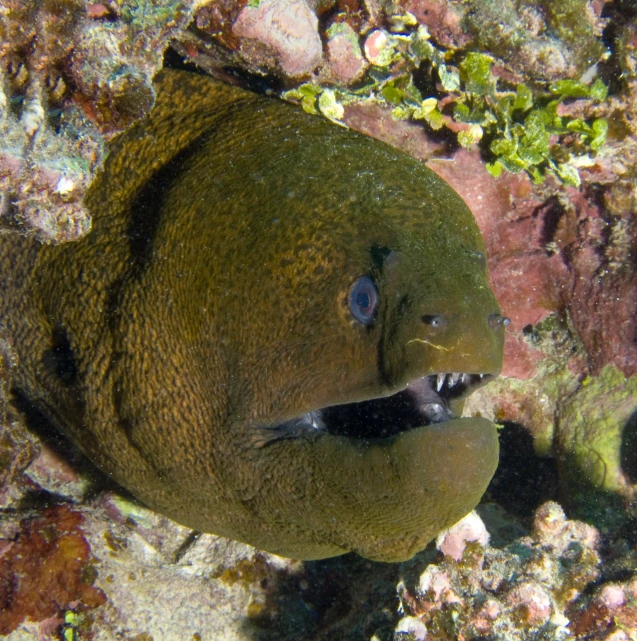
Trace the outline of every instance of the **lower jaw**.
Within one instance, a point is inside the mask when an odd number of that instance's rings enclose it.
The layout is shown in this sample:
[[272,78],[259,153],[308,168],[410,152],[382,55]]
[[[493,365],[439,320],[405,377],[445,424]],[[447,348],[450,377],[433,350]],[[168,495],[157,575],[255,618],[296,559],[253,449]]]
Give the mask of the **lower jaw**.
[[[420,427],[385,438],[362,439],[321,433],[311,440],[297,439],[277,444],[276,461],[289,461],[288,473],[301,474],[312,489],[311,496],[306,495],[290,480],[288,515],[300,528],[312,532],[314,542],[318,533],[330,550],[353,551],[362,556],[376,561],[403,561],[424,548],[440,531],[453,525],[476,506],[496,469],[498,460],[498,441],[495,425],[483,418],[464,418]],[[275,552],[300,558],[319,558],[315,552],[306,557],[298,546],[288,551],[283,544]]]

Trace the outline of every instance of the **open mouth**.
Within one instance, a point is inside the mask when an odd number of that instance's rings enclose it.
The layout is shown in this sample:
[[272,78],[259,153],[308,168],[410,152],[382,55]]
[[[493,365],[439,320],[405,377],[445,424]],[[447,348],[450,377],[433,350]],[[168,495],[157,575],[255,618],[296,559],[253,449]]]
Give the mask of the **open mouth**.
[[284,423],[267,428],[269,434],[268,443],[282,439],[293,438],[319,432],[325,432],[334,435],[366,439],[386,438],[415,428],[443,422],[456,418],[452,410],[452,406],[468,397],[471,393],[494,378],[492,374],[439,373],[426,376],[409,383],[405,389],[390,396],[354,403],[331,406],[310,412]]

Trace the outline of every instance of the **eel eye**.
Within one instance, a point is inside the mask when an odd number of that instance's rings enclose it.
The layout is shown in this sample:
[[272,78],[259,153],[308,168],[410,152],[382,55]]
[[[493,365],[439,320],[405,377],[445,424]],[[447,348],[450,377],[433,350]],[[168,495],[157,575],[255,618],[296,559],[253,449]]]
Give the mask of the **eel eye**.
[[352,315],[357,321],[365,325],[369,325],[373,322],[378,303],[378,292],[373,280],[368,276],[363,276],[356,281],[350,290],[349,301],[349,308]]

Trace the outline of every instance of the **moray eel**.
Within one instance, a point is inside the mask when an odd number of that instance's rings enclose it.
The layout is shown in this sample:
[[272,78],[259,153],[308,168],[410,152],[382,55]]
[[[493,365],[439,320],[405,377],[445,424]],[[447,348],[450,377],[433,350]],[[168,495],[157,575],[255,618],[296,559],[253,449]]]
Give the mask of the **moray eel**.
[[298,559],[317,559],[353,551],[372,560],[407,559],[476,506],[497,466],[498,442],[495,426],[484,418],[458,418],[465,397],[501,370],[504,322],[488,283],[484,244],[469,209],[452,189],[423,164],[384,144],[307,114],[294,107],[187,72],[165,70],[157,80],[157,104],[149,116],[113,142],[104,169],[85,199],[93,218],[93,231],[79,242],[48,247],[18,236],[0,236],[0,322],[12,338],[18,361],[12,380],[15,398],[27,401],[76,443],[94,463],[148,506],[191,528],[240,540],[262,549]]

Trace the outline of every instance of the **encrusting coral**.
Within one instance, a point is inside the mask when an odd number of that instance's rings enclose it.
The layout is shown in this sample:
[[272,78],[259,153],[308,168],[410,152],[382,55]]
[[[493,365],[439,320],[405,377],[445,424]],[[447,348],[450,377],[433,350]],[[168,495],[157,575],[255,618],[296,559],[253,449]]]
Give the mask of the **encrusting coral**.
[[90,231],[91,221],[81,199],[104,158],[106,141],[149,111],[154,102],[153,77],[163,64],[163,54],[171,39],[187,26],[198,3],[190,0],[135,1],[95,3],[82,0],[48,0],[44,2],[13,0],[1,0],[0,9],[0,229],[17,229],[50,243],[77,239]]
[[[607,131],[604,118],[579,118],[554,114],[556,104],[573,96],[601,100],[606,92],[600,83],[589,86],[569,80],[554,85],[554,100],[544,99],[540,85],[525,87],[522,73],[503,73],[498,62],[488,56],[470,58],[465,51],[473,43],[488,49],[483,37],[494,31],[489,16],[510,16],[509,35],[526,34],[510,51],[524,51],[527,43],[540,42],[532,37],[535,28],[565,62],[552,74],[547,63],[540,66],[554,83],[583,70],[584,62],[594,65],[605,52],[598,35],[604,23],[597,7],[583,0],[563,0],[559,3],[481,3],[469,8],[458,2],[443,3],[449,24],[455,24],[456,37],[437,48],[428,41],[428,15],[427,2],[387,2],[385,15],[377,2],[313,2],[288,0],[284,3],[187,0],[92,2],[85,0],[49,0],[45,2],[2,0],[0,7],[0,175],[0,229],[19,229],[50,243],[76,239],[89,232],[91,222],[81,199],[104,158],[106,141],[149,111],[155,101],[151,78],[162,67],[164,50],[171,44],[186,58],[218,73],[223,66],[244,67],[253,73],[279,73],[289,81],[315,75],[316,80],[298,90],[306,107],[316,98],[315,109],[338,121],[343,115],[343,105],[360,102],[365,95],[390,103],[396,118],[421,118],[433,128],[448,127],[463,145],[490,145],[495,171],[526,169],[539,179],[547,170],[556,172],[565,183],[579,183],[578,164],[586,152],[599,150]],[[411,71],[424,64],[431,64],[443,91],[423,98],[411,80]],[[550,135],[559,135],[571,149],[556,155],[557,145],[549,146]],[[501,81],[511,86],[495,95],[496,77],[488,78],[493,62]],[[325,23],[326,56],[323,54],[317,14]],[[535,25],[514,30],[522,16]],[[515,55],[508,63],[522,65],[525,56]],[[353,93],[343,90],[354,82],[363,83]],[[337,92],[316,83],[332,83],[341,89]],[[463,26],[471,37],[459,38]]]
[[[502,550],[480,543],[466,543],[480,538],[480,527],[476,533],[477,516],[464,530],[458,526],[439,542],[439,547],[445,554],[421,573],[417,583],[401,582],[397,587],[404,616],[397,626],[396,641],[410,638],[417,641],[488,639],[492,641],[529,641],[533,639],[573,639],[627,641],[637,635],[637,577],[621,582],[606,582],[592,590],[602,575],[600,555],[600,534],[595,528],[582,522],[567,520],[560,506],[549,501],[538,509],[529,535],[515,540]],[[449,541],[464,536],[465,553],[456,554],[460,541]]]
[[55,615],[62,609],[72,604],[79,609],[94,608],[104,604],[107,599],[101,590],[90,585],[84,570],[90,558],[90,548],[80,527],[84,519],[82,515],[62,505],[48,508],[37,518],[24,520],[17,538],[10,542],[4,542],[0,562],[0,634],[4,635],[14,631],[26,617],[38,621]]

